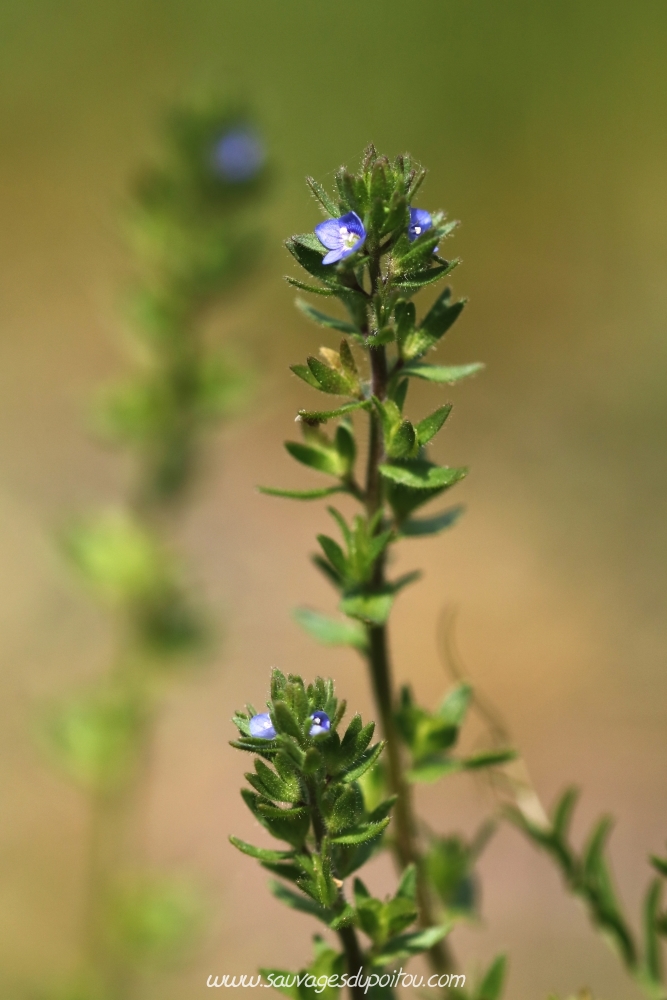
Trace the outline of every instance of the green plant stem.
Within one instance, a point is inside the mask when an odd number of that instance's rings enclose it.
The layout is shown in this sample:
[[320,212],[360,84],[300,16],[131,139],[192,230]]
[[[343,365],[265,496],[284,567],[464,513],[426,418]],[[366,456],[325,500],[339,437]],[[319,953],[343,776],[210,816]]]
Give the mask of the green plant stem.
[[[364,968],[364,960],[354,926],[342,927],[338,932],[339,938],[343,947],[348,973],[351,976],[355,976],[357,972]],[[348,986],[351,997],[355,1000],[360,1000],[364,995],[364,989],[358,984]]]
[[[367,625],[368,659],[374,696],[379,713],[382,732],[387,744],[387,754],[390,791],[398,797],[393,812],[395,829],[394,852],[399,869],[414,863],[417,873],[417,894],[420,927],[432,927],[436,922],[429,886],[425,877],[423,861],[417,843],[417,825],[412,803],[411,789],[406,779],[397,731],[394,720],[394,697],[386,625]],[[379,471],[383,455],[382,429],[376,412],[370,412],[370,426],[366,489],[367,516],[372,517],[382,507],[382,482]],[[371,367],[371,384],[373,395],[381,400],[385,399],[387,384],[387,365],[385,348],[381,346],[369,348]],[[436,972],[450,971],[453,967],[453,959],[446,944],[438,942],[429,949],[429,961]],[[381,589],[385,583],[384,568],[384,557],[380,556],[375,564],[372,584],[374,589]]]

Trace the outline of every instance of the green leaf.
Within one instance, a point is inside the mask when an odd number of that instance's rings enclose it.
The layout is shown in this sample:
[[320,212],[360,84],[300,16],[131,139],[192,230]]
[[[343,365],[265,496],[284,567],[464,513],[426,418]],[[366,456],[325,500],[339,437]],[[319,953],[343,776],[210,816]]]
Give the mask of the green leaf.
[[301,491],[297,490],[290,490],[275,488],[263,487],[259,486],[258,491],[263,494],[291,499],[304,500],[311,500],[323,498],[341,492],[345,492],[345,487],[341,486],[334,486],[325,488]]
[[321,389],[320,384],[313,374],[311,370],[308,366],[297,364],[290,366],[290,370],[296,375],[309,385],[317,390]]
[[441,238],[439,233],[432,230],[427,230],[412,242],[408,251],[395,261],[395,266],[404,274],[409,274],[431,263],[434,250]]
[[[304,245],[302,235],[287,240],[285,245],[294,258],[309,274],[331,287],[336,288],[339,284],[335,270],[328,266],[322,264],[322,258],[326,249],[320,245],[319,249]],[[306,234],[309,240],[311,236],[315,239],[314,234]]]
[[645,969],[648,978],[656,983],[662,983],[662,964],[661,945],[658,932],[662,886],[660,880],[656,878],[651,883],[647,892],[644,907]]
[[273,717],[275,721],[276,728],[279,733],[291,736],[299,740],[301,736],[301,729],[298,722],[287,703],[282,700],[278,700],[273,703]]
[[500,1000],[502,993],[506,973],[507,959],[505,955],[499,955],[493,962],[487,971],[482,981],[475,992],[475,1000]]
[[485,366],[481,363],[476,363],[454,366],[431,365],[414,362],[402,368],[400,372],[402,376],[411,376],[442,384],[453,384],[480,371]]
[[375,823],[369,823],[355,831],[331,838],[331,843],[343,845],[352,845],[364,843],[379,836],[386,828],[390,822],[389,817]]
[[467,758],[439,757],[426,758],[413,766],[407,773],[408,780],[412,783],[431,783],[438,780],[442,777],[468,770],[477,770],[487,767],[500,765],[516,758],[516,751],[508,749],[504,750],[484,752]]
[[410,864],[403,871],[396,895],[399,897],[406,898],[412,901],[416,900],[417,878],[416,865]]
[[411,933],[400,935],[389,940],[374,958],[374,964],[383,965],[411,956],[420,954],[430,949],[448,933],[450,928],[446,926],[439,926]]
[[417,452],[417,438],[415,429],[409,420],[403,420],[389,437],[386,443],[388,457],[395,459],[399,459],[408,458]]
[[321,206],[327,214],[335,219],[338,215],[338,207],[332,198],[328,194],[322,185],[312,177],[308,175],[306,182],[312,193]]
[[382,741],[374,746],[365,751],[360,758],[351,769],[344,774],[341,780],[345,783],[356,781],[364,775],[376,762],[379,758],[385,745]]
[[458,258],[444,264],[432,267],[410,275],[402,275],[401,278],[392,282],[393,287],[407,291],[417,291],[426,286],[436,282],[449,273],[461,262]]
[[307,360],[308,366],[320,390],[329,394],[346,395],[354,395],[357,390],[357,386],[347,376],[335,369],[325,364],[311,355]]
[[332,410],[313,411],[299,410],[298,415],[301,419],[307,422],[314,422],[323,423],[333,418],[344,416],[356,410],[369,408],[371,404],[369,400],[364,400],[343,404],[342,406]]
[[452,404],[447,404],[440,407],[429,416],[418,422],[415,428],[418,443],[420,448],[430,441],[440,429],[448,417],[452,409]]
[[417,519],[411,519],[404,522],[401,526],[400,531],[401,535],[409,537],[418,537],[432,535],[453,526],[462,514],[464,510],[463,506],[458,506],[449,509],[431,518]]
[[292,909],[305,913],[316,918],[328,925],[331,918],[331,912],[309,897],[293,891],[289,889],[280,883],[273,881],[269,881],[269,888],[272,894],[279,900]]
[[437,712],[438,718],[447,723],[458,727],[462,724],[471,701],[473,692],[472,688],[469,684],[461,683],[448,693]]
[[347,561],[344,553],[340,546],[334,540],[327,536],[320,534],[317,539],[329,561],[340,576],[344,578],[347,574]]
[[427,489],[449,487],[463,478],[467,473],[467,468],[458,468],[440,467],[421,459],[416,459],[390,465],[384,464],[380,465],[379,470],[383,477],[401,485],[416,489]]
[[353,354],[347,341],[343,338],[340,345],[339,352],[340,359],[344,370],[351,379],[356,382],[358,379],[358,373]]
[[298,623],[318,641],[324,645],[334,646],[338,645],[351,646],[360,650],[365,650],[367,645],[366,631],[360,623],[354,621],[334,619],[330,617],[306,608],[299,608],[293,612],[293,616]]
[[230,835],[229,840],[239,851],[261,861],[265,861],[271,863],[277,863],[294,857],[294,851],[280,851],[272,850],[256,847],[243,841],[236,837]]
[[504,748],[506,749],[492,750],[478,753],[466,758],[461,761],[462,770],[478,770],[488,767],[499,766],[517,759],[517,751],[511,748]]
[[360,334],[361,332],[357,327],[350,323],[340,319],[325,314],[314,308],[304,300],[297,298],[296,303],[297,307],[311,320],[321,326],[352,334]]
[[664,877],[667,878],[667,860],[651,854],[650,861],[655,870]]
[[424,331],[432,337],[438,339],[442,337],[457,319],[466,304],[466,300],[461,300],[455,303],[450,304],[451,288],[446,288],[436,300],[420,325],[420,329]]
[[285,280],[292,286],[298,288],[299,290],[327,297],[333,296],[336,294],[333,288],[311,285],[300,281],[290,276],[284,276]]
[[317,470],[335,477],[340,477],[346,470],[337,451],[332,447],[327,448],[298,442],[287,441],[284,446],[291,456],[301,463]]
[[334,446],[344,467],[344,475],[348,474],[352,471],[356,457],[356,444],[352,425],[348,418],[344,418],[337,427],[334,439]]
[[575,788],[568,788],[559,801],[554,811],[552,820],[554,832],[557,839],[562,840],[566,840],[568,835],[569,827],[573,811],[577,801],[580,792]]
[[358,594],[345,597],[341,602],[340,607],[341,611],[350,617],[355,618],[373,625],[383,625],[388,619],[394,599],[393,593],[385,593],[375,594]]

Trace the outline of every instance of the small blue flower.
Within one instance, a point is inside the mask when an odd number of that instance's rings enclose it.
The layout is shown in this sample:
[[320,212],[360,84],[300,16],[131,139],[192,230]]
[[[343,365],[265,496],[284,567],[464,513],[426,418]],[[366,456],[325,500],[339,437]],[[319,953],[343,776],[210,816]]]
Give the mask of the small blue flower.
[[330,731],[331,724],[328,715],[322,711],[318,711],[309,716],[313,722],[313,725],[311,726],[309,735],[312,737],[324,734]]
[[264,145],[257,134],[247,126],[240,126],[227,131],[216,143],[213,152],[213,165],[215,170],[223,179],[232,183],[240,183],[252,180],[259,172],[264,164],[266,156]]
[[276,736],[276,732],[270,717],[269,713],[261,713],[252,717],[249,722],[249,727],[250,733],[253,737],[267,739],[272,739]]
[[315,226],[315,233],[322,244],[329,252],[323,257],[322,264],[328,264],[335,263],[347,257],[361,247],[366,238],[366,231],[360,217],[354,212],[350,212],[337,219],[330,219]]
[[410,222],[407,233],[409,240],[414,241],[423,233],[432,228],[433,222],[430,214],[426,209],[410,208]]

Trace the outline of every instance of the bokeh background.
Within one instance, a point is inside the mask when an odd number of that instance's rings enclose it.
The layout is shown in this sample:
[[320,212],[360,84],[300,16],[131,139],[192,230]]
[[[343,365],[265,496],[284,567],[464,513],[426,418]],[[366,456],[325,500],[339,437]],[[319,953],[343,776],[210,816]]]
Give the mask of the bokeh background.
[[[275,181],[261,214],[267,246],[259,272],[216,318],[216,332],[257,372],[255,403],[211,445],[211,460],[181,541],[224,636],[211,667],[169,695],[154,751],[145,838],[154,864],[196,872],[211,899],[212,927],[195,961],[154,981],[151,997],[205,997],[208,972],[253,972],[258,965],[296,965],[309,955],[310,919],[286,912],[265,892],[263,872],[227,844],[229,831],[252,840],[252,821],[237,795],[244,763],[228,746],[232,707],[264,699],[269,667],[332,675],[355,709],[371,710],[366,679],[353,651],[321,651],[289,619],[299,602],[331,610],[334,597],[306,559],[325,511],[257,495],[256,482],[286,486],[310,483],[280,448],[309,392],[286,368],[318,345],[318,331],[296,312],[280,274],[291,268],[280,239],[320,220],[301,180],[309,172],[326,184],[341,161],[355,166],[367,140],[392,155],[407,148],[432,171],[421,201],[463,220],[455,248],[464,259],[453,285],[471,304],[442,350],[448,361],[486,360],[484,375],[447,393],[457,407],[436,455],[473,468],[458,492],[469,511],[454,533],[405,546],[404,566],[424,565],[426,578],[398,601],[393,632],[396,674],[430,702],[449,684],[436,629],[444,608],[457,608],[457,641],[467,673],[503,715],[546,803],[572,779],[586,790],[574,834],[607,809],[619,817],[611,851],[621,893],[635,913],[648,875],[645,857],[667,838],[666,518],[667,324],[667,7],[662,0],[410,0],[280,0],[58,0],[4,0],[0,8],[0,863],[0,983],[3,997],[63,977],[76,966],[87,816],[85,800],[43,761],[33,735],[39,707],[105,669],[111,641],[108,620],[82,595],[59,561],[51,538],[64,517],[122,496],[128,468],[85,435],[86,407],[93,389],[124,368],[117,302],[129,269],[118,223],[129,178],[153,151],[159,112],[193,87],[212,84],[252,101],[270,149]],[[534,1000],[589,984],[603,999],[626,1000],[638,996],[546,861],[509,829],[501,831],[483,857],[483,923],[457,933],[457,951],[469,969],[506,947],[511,956],[510,1000]],[[423,793],[420,805],[437,828],[470,831],[493,803],[486,788],[460,776]],[[438,401],[442,390],[422,385],[415,398],[419,416]],[[373,887],[388,892],[392,873],[379,864]]]

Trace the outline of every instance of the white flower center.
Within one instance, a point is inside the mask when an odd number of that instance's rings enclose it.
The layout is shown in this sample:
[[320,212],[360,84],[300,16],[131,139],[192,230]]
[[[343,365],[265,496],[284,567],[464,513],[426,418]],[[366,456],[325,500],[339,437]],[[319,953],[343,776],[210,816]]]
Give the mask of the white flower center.
[[349,231],[346,226],[339,226],[339,232],[345,249],[352,249],[359,241],[360,237],[356,234]]
[[263,728],[267,729],[271,728],[272,723],[271,723],[270,719],[265,719],[262,724]]
[[417,224],[414,228],[414,231],[416,235],[420,235],[422,231],[422,227],[418,225]]

